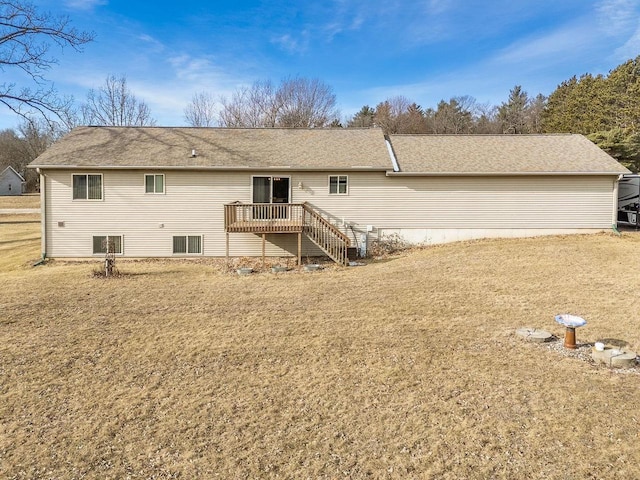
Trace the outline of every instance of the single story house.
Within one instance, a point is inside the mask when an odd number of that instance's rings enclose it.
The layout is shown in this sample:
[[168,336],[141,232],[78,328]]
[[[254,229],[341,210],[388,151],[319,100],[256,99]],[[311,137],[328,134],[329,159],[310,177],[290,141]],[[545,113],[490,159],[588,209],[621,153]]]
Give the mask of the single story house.
[[11,166],[7,166],[0,174],[0,196],[5,196],[22,195],[26,184],[25,179]]
[[226,256],[293,256],[326,254],[343,263],[350,248],[365,250],[371,242],[395,233],[409,242],[426,244],[487,237],[509,237],[594,232],[610,229],[616,220],[618,178],[628,170],[581,135],[384,135],[380,129],[244,129],[173,127],[78,127],[51,147],[29,165],[40,173],[42,213],[42,251],[49,257],[87,257],[103,255],[110,244],[115,253],[126,257]]

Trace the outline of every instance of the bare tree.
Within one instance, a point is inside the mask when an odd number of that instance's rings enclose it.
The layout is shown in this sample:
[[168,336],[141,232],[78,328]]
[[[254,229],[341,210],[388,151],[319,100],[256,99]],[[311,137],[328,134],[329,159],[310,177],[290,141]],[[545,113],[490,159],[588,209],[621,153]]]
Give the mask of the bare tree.
[[58,62],[50,53],[50,47],[56,43],[61,49],[67,45],[80,52],[83,45],[93,40],[93,34],[78,31],[71,27],[68,17],[63,16],[57,17],[47,13],[40,13],[32,4],[18,0],[0,1],[0,70],[15,67],[30,77],[35,86],[31,88],[27,86],[20,87],[13,83],[0,83],[0,103],[25,119],[37,113],[48,119],[62,116],[71,107],[72,98],[59,98],[50,82],[45,79],[44,73]]
[[501,122],[497,118],[497,107],[488,103],[476,105],[473,129],[473,133],[478,134],[503,134]]
[[338,113],[336,107],[336,97],[331,88],[319,80],[296,77],[283,80],[276,94],[277,104],[281,106],[278,122],[279,126],[288,127],[323,127],[328,125],[338,118]]
[[9,164],[24,177],[27,182],[27,191],[34,191],[39,177],[34,170],[25,168],[28,164],[42,153],[62,135],[61,131],[53,129],[50,123],[43,119],[29,119],[22,122],[17,130],[9,129],[0,131],[0,172]]
[[190,104],[188,104],[184,111],[184,115],[185,119],[190,126],[197,127],[210,127],[215,125],[217,115],[215,101],[211,95],[205,92],[195,93]]
[[155,121],[151,116],[150,109],[144,101],[138,101],[134,94],[129,90],[125,76],[117,77],[111,74],[105,81],[104,85],[97,90],[91,89],[87,95],[87,102],[81,105],[82,123],[88,125],[113,126],[155,126]]
[[527,119],[528,124],[530,133],[543,133],[542,119],[543,113],[545,109],[547,102],[547,97],[541,94],[539,94],[531,100],[529,104]]
[[227,127],[275,127],[277,123],[278,115],[280,108],[275,90],[271,81],[255,81],[250,88],[244,87],[235,92],[230,100],[223,98],[221,99],[222,109],[219,115],[220,124]]
[[462,97],[452,97],[448,103],[441,99],[436,109],[432,114],[430,121],[432,132],[438,134],[459,134],[470,133],[472,128],[473,115],[470,109],[476,104],[470,101],[471,97],[464,96]]
[[316,79],[296,78],[284,79],[276,90],[270,81],[257,81],[250,87],[241,89],[234,93],[230,100],[225,98],[221,100],[220,124],[229,127],[319,127],[331,125],[339,116],[336,107],[336,99],[330,87]]
[[375,111],[374,124],[382,128],[385,134],[406,133],[408,120],[408,113],[410,106],[414,105],[417,107],[415,103],[403,96],[394,96],[378,104]]

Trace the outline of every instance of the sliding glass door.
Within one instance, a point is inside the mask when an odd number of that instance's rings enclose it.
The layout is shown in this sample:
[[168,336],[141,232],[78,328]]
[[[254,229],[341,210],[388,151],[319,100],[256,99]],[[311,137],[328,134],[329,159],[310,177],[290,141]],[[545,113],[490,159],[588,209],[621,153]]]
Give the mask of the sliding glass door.
[[290,203],[290,177],[252,176],[252,203],[257,204],[266,204],[254,207],[254,218],[263,219],[275,219],[287,218],[288,213],[286,205],[278,206],[274,204],[286,204]]

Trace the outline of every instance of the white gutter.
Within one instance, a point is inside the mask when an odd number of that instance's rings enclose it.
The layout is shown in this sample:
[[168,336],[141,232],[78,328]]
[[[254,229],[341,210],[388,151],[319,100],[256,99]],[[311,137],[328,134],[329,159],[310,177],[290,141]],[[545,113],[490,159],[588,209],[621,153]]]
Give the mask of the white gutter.
[[400,170],[398,162],[389,139],[385,137],[385,141],[387,148],[393,167],[393,171],[395,172],[399,172]]
[[557,172],[543,171],[521,172],[405,172],[387,171],[386,175],[391,176],[439,177],[465,177],[518,176],[614,176],[618,177],[621,173],[617,172]]
[[165,166],[161,165],[145,166],[121,166],[107,165],[103,166],[89,165],[33,165],[28,168],[55,170],[97,171],[120,170],[125,170],[148,171],[156,170],[165,171],[248,171],[280,171],[285,170],[300,172],[318,172],[333,171],[337,172],[358,171],[377,171],[384,172],[388,170],[388,166],[353,166],[331,167],[280,167],[269,166],[265,167],[241,166]]

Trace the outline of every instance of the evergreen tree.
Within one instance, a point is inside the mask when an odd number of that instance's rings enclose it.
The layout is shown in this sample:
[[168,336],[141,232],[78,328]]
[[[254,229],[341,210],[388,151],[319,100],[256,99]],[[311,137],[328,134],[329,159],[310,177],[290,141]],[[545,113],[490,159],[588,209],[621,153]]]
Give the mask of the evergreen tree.
[[501,123],[503,133],[516,134],[529,133],[528,123],[527,120],[530,102],[527,92],[523,91],[521,85],[517,85],[510,91],[508,101],[502,103],[498,110],[498,118]]
[[588,135],[591,140],[631,169],[637,172],[639,167],[640,141],[640,56],[615,67],[607,76],[586,74],[578,78],[574,77],[560,84],[554,92],[550,95],[542,116],[542,127],[545,132],[570,132]]
[[375,110],[369,106],[365,104],[347,123],[347,127],[369,127],[373,126],[374,122]]

